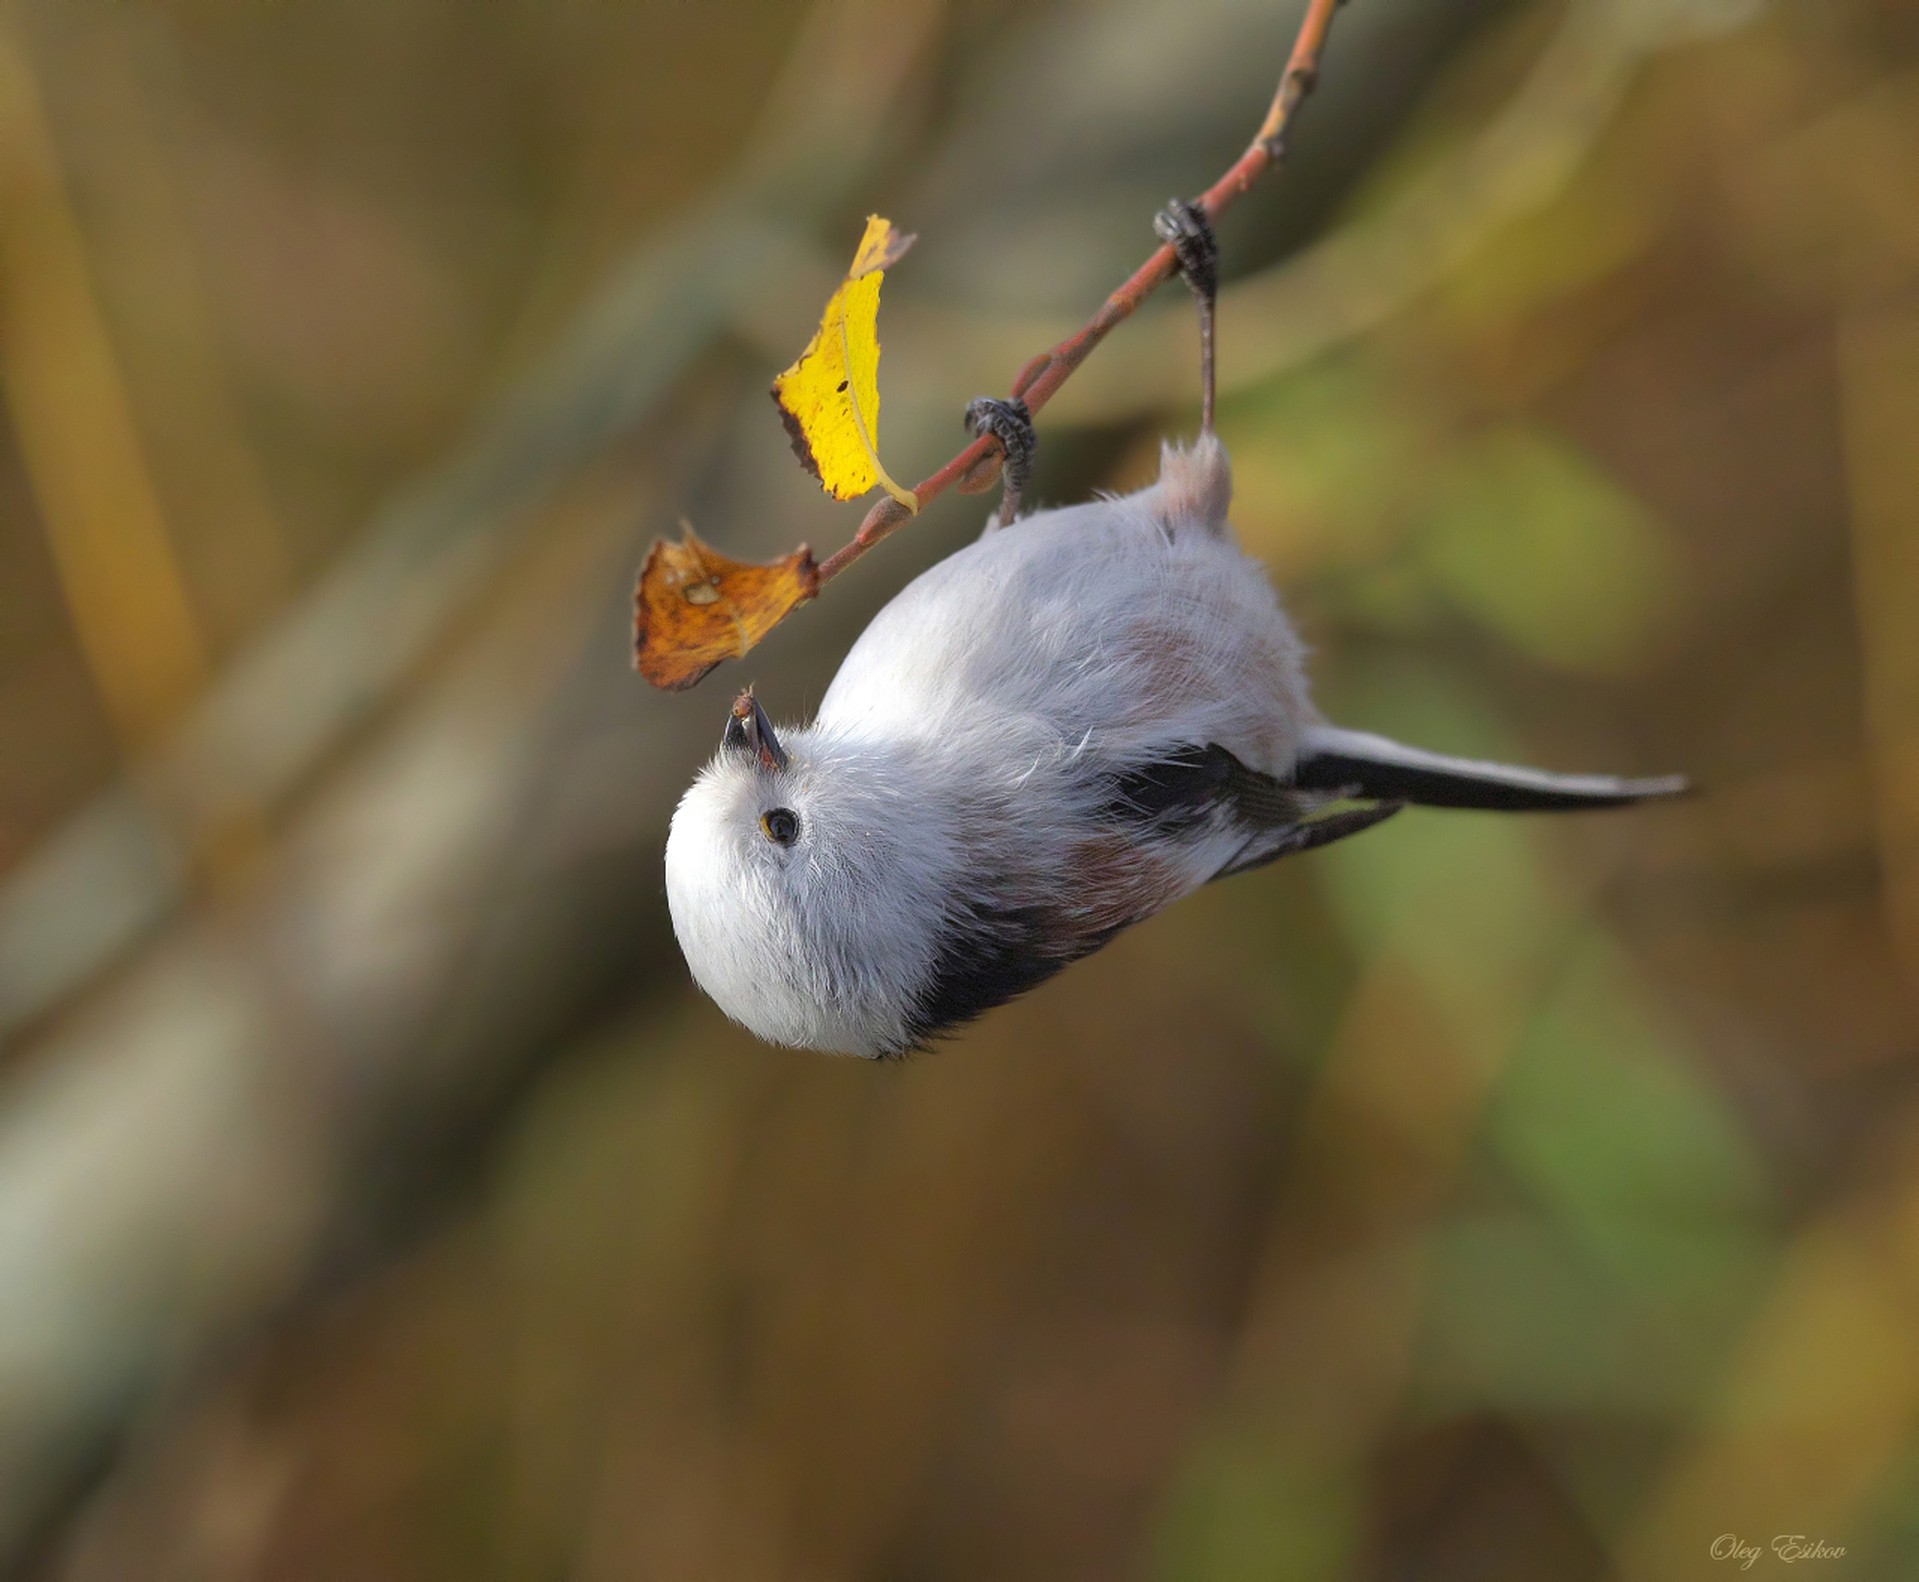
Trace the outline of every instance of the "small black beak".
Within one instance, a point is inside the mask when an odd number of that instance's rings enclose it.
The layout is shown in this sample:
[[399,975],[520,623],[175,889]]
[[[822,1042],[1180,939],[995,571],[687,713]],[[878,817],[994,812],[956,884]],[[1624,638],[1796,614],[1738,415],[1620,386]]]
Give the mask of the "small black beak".
[[788,763],[787,755],[780,745],[767,715],[749,687],[734,700],[722,741],[722,751],[740,751],[752,753],[765,771],[785,770]]

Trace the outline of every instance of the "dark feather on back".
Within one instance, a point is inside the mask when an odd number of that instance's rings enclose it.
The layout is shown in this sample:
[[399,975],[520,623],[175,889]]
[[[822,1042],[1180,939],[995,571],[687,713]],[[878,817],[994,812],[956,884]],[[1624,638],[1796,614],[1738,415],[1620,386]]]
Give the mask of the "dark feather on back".
[[1157,833],[1176,834],[1206,823],[1222,811],[1257,830],[1296,823],[1304,810],[1301,802],[1283,782],[1246,766],[1232,752],[1216,744],[1181,746],[1147,763],[1130,766],[1113,777],[1112,792],[1102,811],[1117,822],[1150,825]]
[[942,931],[934,968],[913,1009],[908,1030],[916,1047],[1022,994],[1106,942],[1114,930],[1090,938],[1065,932],[1052,909],[1039,906],[969,907],[949,919]]

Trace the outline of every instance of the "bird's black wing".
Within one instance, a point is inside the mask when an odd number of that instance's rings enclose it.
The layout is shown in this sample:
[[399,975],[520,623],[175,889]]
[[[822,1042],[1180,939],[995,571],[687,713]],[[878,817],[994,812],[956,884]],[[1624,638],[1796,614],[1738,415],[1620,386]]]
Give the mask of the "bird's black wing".
[[1111,939],[1117,927],[1090,934],[1067,927],[1058,908],[1042,905],[998,906],[969,905],[946,919],[940,931],[934,964],[908,1018],[908,1031],[913,1047],[920,1047],[1029,990]]
[[[969,848],[981,870],[948,890],[949,906],[939,921],[932,963],[907,1018],[908,1048],[921,1048],[1034,987],[1107,942],[1119,927],[1088,927],[1085,915],[1076,915],[1075,896],[1042,894],[1029,875],[994,871],[983,865],[1003,846],[997,841],[977,840]],[[977,806],[973,816],[986,821],[1013,821],[1020,816],[1016,803]]]
[[1243,830],[1247,839],[1239,854],[1211,877],[1223,878],[1357,834],[1400,811],[1397,800],[1314,818],[1308,815],[1323,798],[1299,796],[1300,787],[1250,768],[1219,744],[1181,746],[1115,774],[1104,811],[1109,818],[1134,825],[1154,835],[1176,837],[1226,818]]
[[1295,821],[1303,811],[1301,800],[1281,781],[1249,768],[1227,749],[1216,744],[1178,745],[1145,761],[1125,766],[1111,775],[1102,814],[1113,822],[1174,835],[1212,822],[1222,811],[1259,828]]

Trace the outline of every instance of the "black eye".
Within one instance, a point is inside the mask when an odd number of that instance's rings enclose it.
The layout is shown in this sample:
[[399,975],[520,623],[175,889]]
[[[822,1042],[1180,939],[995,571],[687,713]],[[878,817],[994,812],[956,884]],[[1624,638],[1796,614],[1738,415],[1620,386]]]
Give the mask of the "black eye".
[[797,840],[800,830],[800,822],[797,814],[788,808],[775,808],[764,814],[760,821],[761,828],[768,838],[782,846],[790,846]]

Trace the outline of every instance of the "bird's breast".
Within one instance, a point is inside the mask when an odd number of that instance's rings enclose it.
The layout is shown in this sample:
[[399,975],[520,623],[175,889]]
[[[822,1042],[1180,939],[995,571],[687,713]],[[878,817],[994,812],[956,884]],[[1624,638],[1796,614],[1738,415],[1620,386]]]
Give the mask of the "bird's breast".
[[1106,503],[1029,518],[964,549],[927,571],[884,608],[852,648],[821,705],[820,725],[878,734],[979,728],[991,733],[1022,719],[1040,721],[1066,743],[1085,741],[1122,755],[1165,738],[1223,742],[1245,762],[1271,773],[1285,773],[1301,720],[1310,715],[1296,641],[1262,569],[1227,540],[1203,534],[1174,538]]

